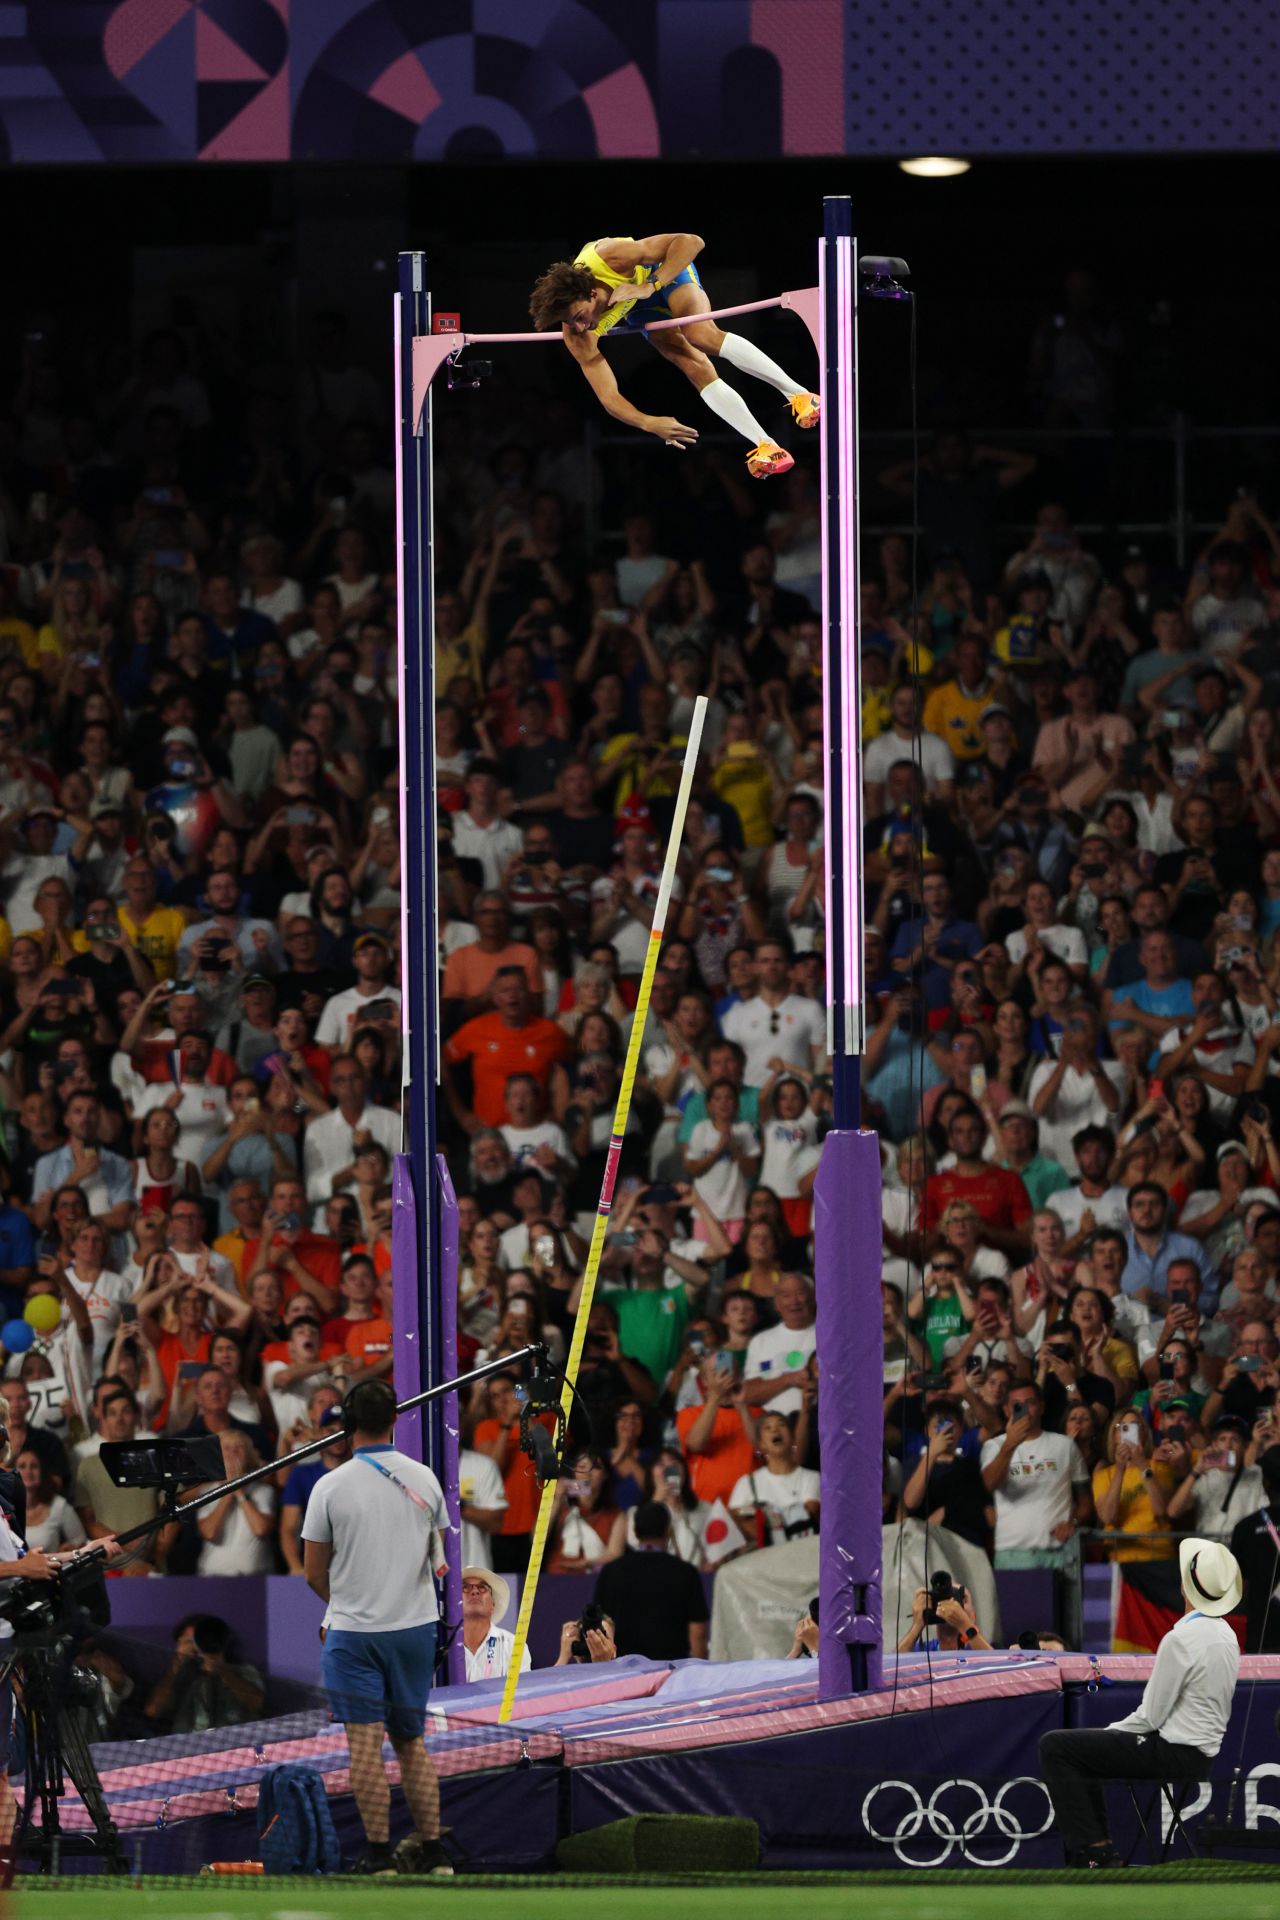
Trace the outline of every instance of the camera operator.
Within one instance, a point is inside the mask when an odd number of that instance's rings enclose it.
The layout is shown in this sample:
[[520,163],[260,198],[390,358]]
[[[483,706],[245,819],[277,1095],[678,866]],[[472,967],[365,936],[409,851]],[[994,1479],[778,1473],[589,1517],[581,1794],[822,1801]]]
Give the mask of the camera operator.
[[[9,1595],[16,1580],[44,1582],[54,1580],[62,1567],[78,1556],[79,1548],[59,1555],[28,1548],[17,1526],[17,1515],[8,1499],[0,1497],[0,1598]],[[0,1849],[7,1847],[13,1836],[16,1806],[8,1778],[9,1745],[14,1716],[13,1674],[0,1681]],[[115,1558],[120,1550],[113,1536],[104,1535],[93,1544],[107,1559]],[[0,1423],[0,1469],[8,1467],[10,1448],[8,1429]],[[14,1636],[14,1628],[10,1620],[0,1617],[0,1648]]]
[[[443,1491],[433,1472],[393,1447],[396,1395],[388,1382],[373,1378],[354,1387],[346,1402],[354,1457],[317,1481],[308,1501],[302,1531],[306,1580],[328,1608],[321,1670],[335,1716],[344,1721],[350,1750],[350,1777],[368,1847],[352,1869],[359,1873],[451,1873],[440,1840],[438,1776],[423,1742],[423,1727],[434,1668],[439,1613],[432,1572],[442,1572],[434,1536],[447,1522]],[[383,1727],[393,1745],[415,1830],[392,1852],[390,1844],[390,1787],[382,1759]]]
[[954,1583],[948,1571],[940,1570],[931,1577],[930,1589],[917,1589],[914,1596],[911,1624],[898,1643],[897,1652],[926,1651],[991,1650],[991,1643],[981,1634],[966,1588]]

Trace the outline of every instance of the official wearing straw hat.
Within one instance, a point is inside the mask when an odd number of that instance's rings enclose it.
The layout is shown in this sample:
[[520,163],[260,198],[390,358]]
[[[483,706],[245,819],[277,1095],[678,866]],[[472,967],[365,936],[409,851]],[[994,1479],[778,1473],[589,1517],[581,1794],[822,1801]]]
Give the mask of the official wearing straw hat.
[[1043,1735],[1040,1744],[1041,1771],[1054,1805],[1069,1865],[1089,1868],[1120,1864],[1110,1839],[1101,1783],[1108,1780],[1207,1781],[1228,1726],[1239,1665],[1239,1640],[1224,1616],[1240,1608],[1243,1584],[1239,1565],[1230,1550],[1219,1542],[1189,1537],[1180,1542],[1179,1563],[1185,1615],[1162,1640],[1138,1710],[1106,1729],[1058,1731]]
[[[462,1569],[461,1582],[463,1609],[462,1633],[468,1682],[504,1677],[509,1670],[515,1634],[493,1623],[508,1614],[511,1596],[508,1582],[501,1576],[486,1568],[469,1564]],[[531,1669],[531,1657],[526,1646],[520,1671]]]

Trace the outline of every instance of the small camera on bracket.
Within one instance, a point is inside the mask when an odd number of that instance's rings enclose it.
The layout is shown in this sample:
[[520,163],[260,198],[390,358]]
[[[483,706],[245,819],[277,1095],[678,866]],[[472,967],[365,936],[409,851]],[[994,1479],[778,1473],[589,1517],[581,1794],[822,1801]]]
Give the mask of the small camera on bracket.
[[448,390],[478,388],[483,380],[491,376],[493,368],[491,361],[477,360],[464,362],[456,356],[446,361],[446,378]]

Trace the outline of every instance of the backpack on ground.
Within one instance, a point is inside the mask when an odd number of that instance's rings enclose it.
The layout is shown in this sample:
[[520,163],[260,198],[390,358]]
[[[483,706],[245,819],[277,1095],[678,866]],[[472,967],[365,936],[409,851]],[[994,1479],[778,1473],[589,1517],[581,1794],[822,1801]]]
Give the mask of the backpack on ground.
[[279,1764],[267,1770],[259,1784],[258,1821],[260,1855],[265,1873],[283,1875],[333,1873],[339,1871],[341,1859],[338,1837],[328,1805],[321,1775],[314,1768],[298,1764]]

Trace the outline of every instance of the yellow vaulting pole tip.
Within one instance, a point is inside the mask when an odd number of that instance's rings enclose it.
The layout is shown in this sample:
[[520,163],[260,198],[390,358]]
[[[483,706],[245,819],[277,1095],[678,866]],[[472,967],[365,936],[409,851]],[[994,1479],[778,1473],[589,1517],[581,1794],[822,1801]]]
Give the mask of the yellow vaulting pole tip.
[[[693,711],[659,889],[611,1131],[610,1145],[566,1366],[561,1402],[567,1421],[573,1409],[573,1389],[577,1379],[607,1226],[654,978],[663,935],[707,709],[707,697],[699,695]],[[547,1482],[542,1489],[521,1596],[510,1663],[498,1717],[501,1724],[511,1719],[555,1498],[555,1483]]]

